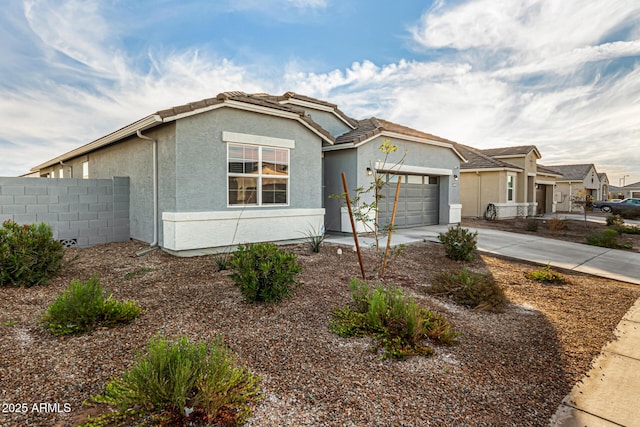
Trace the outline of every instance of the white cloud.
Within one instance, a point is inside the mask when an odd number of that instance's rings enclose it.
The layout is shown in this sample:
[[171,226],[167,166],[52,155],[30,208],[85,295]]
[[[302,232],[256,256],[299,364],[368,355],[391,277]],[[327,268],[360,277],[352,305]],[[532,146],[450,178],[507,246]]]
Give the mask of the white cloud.
[[[22,21],[12,10],[10,32],[0,28],[0,34],[20,34],[21,43],[14,41],[23,53],[0,47],[18,65],[0,64],[1,72],[11,75],[17,86],[0,85],[0,114],[4,119],[0,134],[1,175],[24,173],[30,167],[101,136],[157,110],[216,95],[227,90],[279,93],[291,90],[330,101],[355,118],[377,116],[480,148],[536,144],[543,154],[543,163],[596,163],[599,171],[615,170],[609,177],[616,184],[618,175],[639,172],[637,103],[640,96],[640,66],[636,58],[640,53],[638,24],[630,25],[639,8],[627,0],[606,6],[569,0],[565,2],[510,0],[480,0],[453,7],[441,1],[422,17],[413,34],[425,49],[442,48],[440,60],[405,60],[383,65],[362,58],[347,69],[334,69],[324,73],[310,72],[309,63],[291,62],[282,69],[265,68],[264,63],[242,64],[215,55],[204,47],[171,52],[156,46],[143,57],[124,52],[121,40],[127,36],[127,23],[112,24],[103,2],[71,0],[50,2],[27,0],[22,20],[28,19],[30,31],[20,26]],[[314,11],[329,7],[326,1],[279,0],[268,4],[277,8],[288,7]],[[237,7],[265,8],[264,3],[248,0],[238,3]],[[610,33],[626,28],[626,39],[616,40]],[[625,57],[625,69],[612,66]],[[20,141],[20,150],[5,141]],[[640,181],[640,176],[631,175],[627,182]]]

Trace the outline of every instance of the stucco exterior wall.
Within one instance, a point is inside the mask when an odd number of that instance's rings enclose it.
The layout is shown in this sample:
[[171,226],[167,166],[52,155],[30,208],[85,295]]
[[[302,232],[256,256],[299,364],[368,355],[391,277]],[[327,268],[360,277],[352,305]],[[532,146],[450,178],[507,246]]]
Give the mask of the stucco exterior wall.
[[[178,120],[176,127],[176,201],[175,212],[221,211],[247,209],[285,209],[318,208],[322,207],[322,172],[321,139],[296,121],[228,108],[224,108]],[[223,131],[295,140],[295,148],[290,150],[289,181],[289,206],[227,207],[227,146],[222,137]]]
[[[358,185],[358,180],[356,175],[360,173],[357,167],[357,157],[355,149],[344,149],[346,150],[324,151],[324,178],[325,222],[325,227],[327,231],[341,231],[341,207],[344,206],[344,200],[340,199],[331,198],[331,195],[340,194],[344,192],[341,175],[344,171],[352,198]],[[363,173],[366,174],[366,167]]]
[[310,116],[312,120],[313,120],[321,126],[330,133],[334,137],[341,135],[352,129],[346,123],[337,117],[334,113],[314,109],[310,108],[304,108],[305,113]]
[[[439,223],[444,224],[458,222],[460,215],[460,192],[459,181],[454,181],[453,174],[460,175],[460,159],[453,150],[447,147],[397,139],[391,139],[391,143],[398,147],[397,151],[388,155],[385,160],[385,154],[379,150],[380,144],[388,138],[379,136],[357,148],[356,176],[358,180],[358,185],[367,188],[372,181],[372,177],[366,175],[366,167],[375,168],[381,164],[387,169],[392,169],[402,161],[400,168],[411,169],[425,175],[438,176],[440,180],[439,211]],[[373,200],[373,193],[366,196],[369,203]]]
[[506,202],[506,172],[502,171],[497,171],[477,172],[474,171],[470,172],[464,172],[461,174],[460,187],[460,192],[462,207],[462,217],[483,217],[489,203],[498,204]]

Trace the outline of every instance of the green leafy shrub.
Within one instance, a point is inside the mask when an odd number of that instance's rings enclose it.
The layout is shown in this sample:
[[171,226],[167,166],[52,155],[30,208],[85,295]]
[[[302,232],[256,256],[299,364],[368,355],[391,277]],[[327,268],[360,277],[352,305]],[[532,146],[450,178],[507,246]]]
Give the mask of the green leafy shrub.
[[526,231],[537,232],[539,227],[539,222],[538,220],[533,218],[528,218],[530,219],[527,219],[525,227]]
[[534,281],[546,283],[557,284],[562,284],[567,283],[566,279],[561,273],[554,271],[551,267],[549,263],[547,266],[541,267],[535,270],[526,272],[524,274],[526,278]]
[[100,283],[97,276],[93,276],[85,282],[73,280],[66,290],[49,306],[43,318],[46,327],[55,335],[59,335],[79,333],[91,330],[98,325],[111,326],[122,323],[127,323],[138,317],[140,313],[140,307],[133,301],[120,302],[113,300],[111,295],[107,296]]
[[255,244],[241,245],[231,257],[230,264],[234,271],[230,276],[239,287],[242,294],[248,302],[277,302],[292,295],[295,289],[300,286],[295,277],[301,270],[295,254],[282,250],[272,243],[257,243]]
[[383,359],[390,357],[401,359],[410,355],[427,355],[432,354],[433,350],[427,343],[432,342],[444,344],[452,344],[459,335],[442,315],[419,306],[412,298],[405,296],[401,288],[385,288],[378,286],[372,289],[367,283],[354,278],[350,283],[353,302],[348,306],[335,309],[329,327],[332,332],[345,337],[360,336],[373,336],[376,340],[376,349],[383,348]]
[[606,230],[598,231],[594,232],[587,236],[586,240],[587,244],[595,246],[610,248],[620,248],[631,249],[633,244],[629,243],[622,245],[618,244],[618,238],[619,234],[616,230],[612,229],[604,229]]
[[202,341],[193,344],[185,337],[172,341],[159,335],[150,340],[146,354],[139,356],[135,364],[119,378],[112,379],[105,387],[102,394],[91,398],[97,403],[104,403],[117,408],[118,412],[102,414],[97,420],[107,424],[114,421],[134,422],[151,417],[156,425],[189,425],[193,422],[206,421],[218,425],[233,426],[243,424],[250,415],[250,404],[260,400],[259,385],[260,377],[253,374],[243,366],[239,365],[235,356],[219,336],[210,345]]
[[484,311],[492,311],[497,312],[502,310],[507,301],[503,290],[493,279],[491,275],[478,273],[463,268],[460,272],[443,272],[439,274],[431,287],[427,288],[427,292],[434,295],[447,295],[457,303],[464,306]]
[[0,229],[0,285],[11,284],[18,286],[32,286],[45,284],[58,273],[62,266],[64,252],[63,245],[54,239],[51,227],[43,223],[27,225],[20,225],[10,220],[6,220]]
[[450,227],[446,233],[439,233],[438,238],[444,245],[445,251],[448,257],[457,261],[471,261],[476,257],[477,249],[477,232],[471,232],[467,229],[461,227],[458,225],[455,227]]
[[624,220],[620,215],[614,214],[616,215],[608,215],[606,218],[606,222],[607,226],[621,226],[624,224]]

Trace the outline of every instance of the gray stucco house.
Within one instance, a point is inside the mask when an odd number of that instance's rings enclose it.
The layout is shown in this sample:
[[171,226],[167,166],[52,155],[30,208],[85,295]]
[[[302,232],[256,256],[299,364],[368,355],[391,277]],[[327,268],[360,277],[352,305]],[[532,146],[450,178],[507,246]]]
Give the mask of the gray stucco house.
[[[340,172],[345,171],[351,188],[367,183],[366,167],[374,167],[383,172],[394,172],[406,181],[399,216],[400,226],[458,222],[460,215],[459,194],[456,182],[462,157],[450,141],[378,119],[354,120],[346,115],[334,104],[289,92],[281,96],[226,91],[216,97],[156,112],[94,141],[31,169],[41,177],[70,178],[109,178],[115,176],[127,176],[130,180],[130,237],[181,255],[195,255],[243,243],[263,241],[287,241],[300,239],[311,230],[319,230],[323,224],[330,230],[343,230],[340,201],[328,198],[330,194],[342,192]],[[386,137],[410,154],[397,171],[386,171],[376,162],[380,155],[377,147]]]

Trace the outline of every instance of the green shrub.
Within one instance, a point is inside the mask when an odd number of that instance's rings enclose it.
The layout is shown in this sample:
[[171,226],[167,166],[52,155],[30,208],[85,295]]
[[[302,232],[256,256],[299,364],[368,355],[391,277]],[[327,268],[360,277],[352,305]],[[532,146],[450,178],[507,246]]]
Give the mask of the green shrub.
[[448,257],[457,261],[470,261],[475,258],[477,251],[477,232],[471,232],[467,229],[461,228],[458,224],[456,227],[450,227],[446,233],[439,233],[438,238],[444,245],[445,251]]
[[216,425],[234,426],[243,424],[250,415],[250,404],[260,400],[259,385],[260,378],[238,364],[236,357],[224,344],[222,337],[217,337],[210,345],[202,341],[193,344],[185,336],[173,342],[159,335],[150,340],[146,354],[139,356],[134,366],[120,377],[112,380],[106,385],[102,394],[92,397],[96,403],[103,403],[116,407],[118,412],[104,414],[97,419],[105,424],[115,421],[134,422],[151,417],[159,425],[191,425],[191,423],[205,420]]
[[229,267],[229,265],[231,254],[229,253],[222,253],[224,254],[219,254],[215,257],[215,261],[217,269],[218,272],[222,271],[226,271]]
[[614,229],[620,234],[640,234],[640,226],[634,225],[619,225],[621,226],[617,226],[611,227]]
[[587,244],[595,246],[610,248],[620,248],[631,249],[633,244],[629,243],[622,245],[618,244],[618,238],[619,234],[616,230],[612,229],[604,229],[604,230],[591,233],[586,239]]
[[525,227],[526,231],[537,232],[538,230],[539,225],[539,221],[538,220],[533,218],[529,218],[526,222],[526,226]]
[[43,223],[27,225],[19,225],[9,219],[3,223],[0,229],[0,286],[10,284],[27,287],[45,284],[58,273],[62,266],[64,252],[63,245],[54,239],[51,227]]
[[323,242],[325,238],[324,227],[323,225],[320,230],[310,229],[305,232],[305,240],[310,249],[314,253],[319,253]]
[[503,290],[489,274],[484,274],[473,272],[463,268],[459,273],[453,272],[444,272],[440,273],[430,288],[427,288],[427,292],[434,295],[445,295],[450,297],[457,303],[461,305],[484,311],[501,311],[506,303],[506,297]]
[[107,297],[105,292],[100,284],[97,276],[92,276],[86,283],[78,280],[73,280],[66,290],[49,306],[43,318],[46,327],[55,335],[59,335],[79,333],[91,330],[98,325],[111,326],[122,323],[127,323],[138,317],[140,313],[140,307],[133,301],[120,302],[113,300],[111,294]]
[[557,284],[563,284],[567,282],[564,276],[558,272],[554,271],[550,266],[550,264],[546,265],[548,266],[540,267],[535,270],[523,273],[527,279],[539,282]]
[[255,243],[257,244],[241,245],[231,257],[230,264],[234,271],[230,276],[239,287],[242,294],[248,302],[277,302],[292,295],[294,290],[301,285],[294,277],[302,271],[294,253],[284,251],[272,243]]
[[624,220],[620,215],[614,214],[616,215],[608,215],[606,218],[606,222],[607,226],[621,226],[624,224]]
[[451,345],[459,334],[453,331],[451,326],[443,316],[418,305],[412,298],[406,297],[400,288],[384,288],[380,286],[371,289],[366,282],[355,279],[350,282],[353,303],[348,306],[335,309],[329,327],[331,331],[345,337],[358,336],[373,336],[376,340],[376,349],[383,348],[383,359],[390,357],[401,359],[410,355],[427,355],[432,354],[433,350],[427,343],[432,342]]

